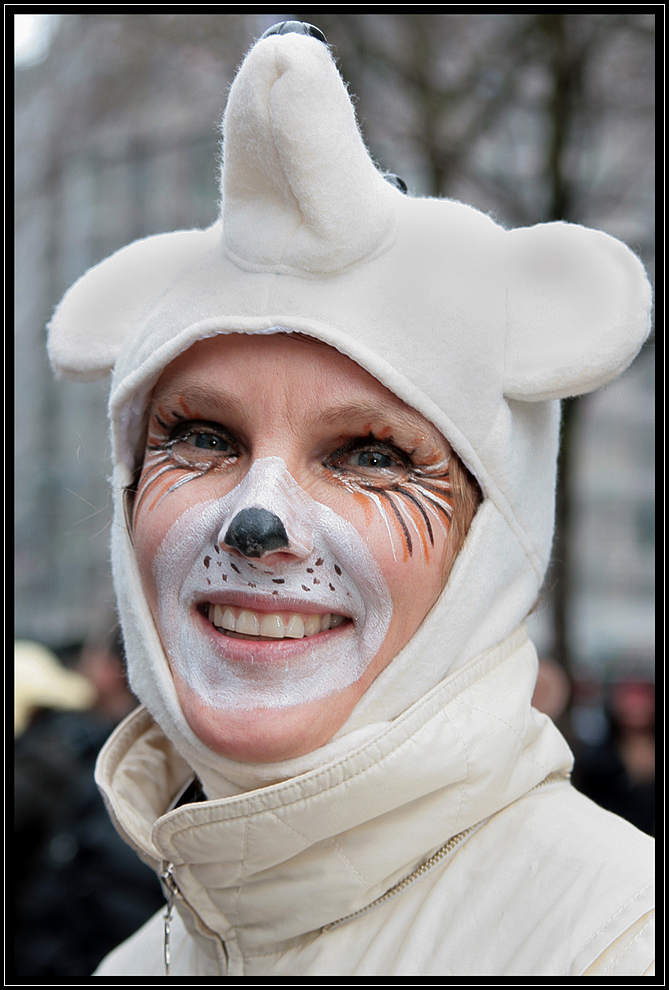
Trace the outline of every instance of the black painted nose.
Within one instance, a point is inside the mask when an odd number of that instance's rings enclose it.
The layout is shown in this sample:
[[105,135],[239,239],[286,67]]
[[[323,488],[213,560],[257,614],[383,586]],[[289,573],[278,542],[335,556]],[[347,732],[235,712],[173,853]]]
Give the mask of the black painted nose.
[[224,541],[227,546],[237,550],[246,557],[258,558],[271,552],[289,547],[289,541],[284,525],[278,516],[264,509],[255,507],[249,507],[239,511],[232,521],[224,537]]

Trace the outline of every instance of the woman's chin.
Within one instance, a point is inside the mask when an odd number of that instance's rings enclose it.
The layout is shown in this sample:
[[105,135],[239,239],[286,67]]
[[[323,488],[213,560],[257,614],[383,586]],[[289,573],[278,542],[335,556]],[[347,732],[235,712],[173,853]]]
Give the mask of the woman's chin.
[[287,707],[217,708],[210,705],[175,677],[178,699],[185,717],[192,731],[208,748],[219,755],[232,760],[251,763],[273,763],[301,756],[326,744],[344,723],[365,689],[359,682],[326,697]]

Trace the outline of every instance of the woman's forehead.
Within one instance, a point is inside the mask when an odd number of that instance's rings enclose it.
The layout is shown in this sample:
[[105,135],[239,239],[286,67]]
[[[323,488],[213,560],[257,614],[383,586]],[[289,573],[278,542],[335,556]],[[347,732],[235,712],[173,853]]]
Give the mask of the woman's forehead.
[[213,368],[218,375],[223,364],[230,369],[228,377],[238,376],[240,384],[244,384],[246,377],[253,377],[259,362],[280,362],[292,366],[299,364],[301,371],[314,369],[324,375],[340,374],[367,380],[382,388],[378,382],[351,359],[326,343],[301,333],[280,332],[270,333],[240,333],[221,333],[197,341],[172,361],[165,369],[158,383],[158,387],[166,380],[179,380],[182,376],[191,377],[199,374],[208,377]]
[[374,428],[380,419],[390,417],[399,424],[426,434],[424,439],[445,442],[436,427],[350,358],[324,342],[299,334],[284,333],[264,334],[220,334],[198,341],[168,365],[154,389],[151,400],[155,403],[186,402],[198,407],[203,405],[240,410],[249,402],[255,409],[288,404],[295,412],[313,410],[326,425],[338,426],[347,420],[361,429],[367,419]]

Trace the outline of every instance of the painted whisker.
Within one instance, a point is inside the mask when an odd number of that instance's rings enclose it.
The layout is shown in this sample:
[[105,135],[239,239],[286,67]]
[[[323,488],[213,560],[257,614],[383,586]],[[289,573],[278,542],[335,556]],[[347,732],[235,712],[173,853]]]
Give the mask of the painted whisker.
[[446,517],[449,523],[452,517],[453,509],[452,505],[448,502],[445,503],[424,492],[423,497],[426,503],[433,506]]
[[426,510],[431,513],[443,536],[447,539],[451,518],[448,513],[437,510],[442,508],[426,498],[425,501]]
[[[429,559],[430,549],[426,528],[424,520],[417,510],[416,506],[410,502],[402,505],[402,509],[407,525],[411,527],[415,534],[414,541],[414,546],[418,542],[422,548],[426,560]],[[401,491],[396,494],[401,497]]]
[[431,545],[434,546],[434,536],[429,518],[425,510],[418,499],[411,493],[402,488],[397,488],[396,491],[404,498],[411,502],[418,509],[422,516],[426,527]]
[[202,477],[207,471],[199,471],[197,472],[193,472],[180,479],[163,492],[152,507],[154,508],[168,495],[189,481]]
[[150,466],[145,472],[141,480],[141,484],[138,488],[136,496],[135,512],[144,499],[147,493],[158,480],[167,472],[180,469],[178,465],[174,465],[170,462],[168,457],[164,457],[155,464]]
[[361,491],[365,495],[375,504],[383,520],[387,530],[390,542],[394,560],[397,561],[397,556],[395,550],[393,535],[385,508],[378,496],[366,488]]
[[415,482],[416,485],[430,491],[443,497],[447,497],[451,495],[452,491],[451,490],[450,482],[444,481],[442,488],[434,484],[431,484],[422,477],[418,477]]
[[[167,474],[174,471],[182,471],[187,470],[181,465],[170,463],[169,453],[148,468],[140,486],[137,491],[134,509],[135,514],[147,495],[154,490],[154,486]],[[188,481],[194,480],[202,476],[209,470],[208,466],[196,471],[192,471],[162,492],[157,500],[151,507],[155,508],[165,496]]]
[[387,500],[391,507],[395,516],[401,527],[404,537],[409,556],[413,555],[413,546],[410,534],[407,525],[390,492],[378,488],[373,490],[383,498]]

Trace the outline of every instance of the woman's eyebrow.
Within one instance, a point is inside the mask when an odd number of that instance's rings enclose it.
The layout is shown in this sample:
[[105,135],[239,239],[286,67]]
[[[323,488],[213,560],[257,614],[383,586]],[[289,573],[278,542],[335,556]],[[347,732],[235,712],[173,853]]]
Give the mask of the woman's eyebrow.
[[369,431],[379,430],[397,432],[402,434],[421,435],[433,443],[443,442],[438,430],[425,420],[419,413],[378,402],[354,402],[325,408],[320,412],[319,419],[328,428],[345,428],[355,431],[361,429]]
[[219,389],[210,389],[194,382],[179,384],[168,384],[161,390],[156,388],[151,400],[151,409],[155,410],[158,406],[170,406],[185,411],[192,407],[192,415],[196,418],[202,414],[227,416],[233,412],[244,412],[244,405],[239,396]]

